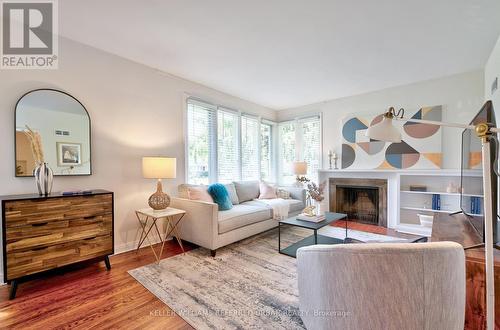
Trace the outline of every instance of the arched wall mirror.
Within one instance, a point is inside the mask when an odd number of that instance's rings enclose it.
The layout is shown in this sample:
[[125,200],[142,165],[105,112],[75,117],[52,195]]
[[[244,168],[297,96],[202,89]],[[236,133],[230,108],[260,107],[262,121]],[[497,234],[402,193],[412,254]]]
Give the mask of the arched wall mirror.
[[16,104],[15,113],[15,163],[17,177],[33,176],[33,170],[35,166],[35,159],[33,155],[30,141],[25,132],[28,128],[40,134],[45,161],[52,169],[55,175],[61,176],[70,175],[91,175],[91,129],[90,118],[86,109],[78,100],[67,93],[51,89],[37,89],[29,92],[22,96]]

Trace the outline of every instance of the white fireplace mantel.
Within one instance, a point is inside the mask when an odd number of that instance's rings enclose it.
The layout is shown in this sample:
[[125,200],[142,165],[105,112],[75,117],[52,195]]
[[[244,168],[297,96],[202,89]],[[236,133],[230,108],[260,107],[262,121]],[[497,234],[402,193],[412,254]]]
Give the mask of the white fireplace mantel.
[[[383,179],[387,180],[387,227],[404,232],[408,232],[420,235],[430,235],[429,228],[424,228],[419,225],[406,223],[406,221],[401,221],[401,178],[412,178],[412,176],[416,176],[413,180],[418,183],[420,180],[429,182],[438,181],[452,181],[459,182],[461,173],[459,169],[421,170],[413,170],[383,169],[379,170],[357,169],[350,170],[346,169],[331,170],[327,169],[321,169],[318,173],[318,178],[320,183],[327,181],[331,178],[348,178],[371,179]],[[321,209],[330,210],[329,198],[325,198]],[[440,184],[438,192],[446,192],[446,185]],[[330,196],[329,187],[328,183],[325,188],[325,197]],[[434,175],[441,178],[433,179]]]

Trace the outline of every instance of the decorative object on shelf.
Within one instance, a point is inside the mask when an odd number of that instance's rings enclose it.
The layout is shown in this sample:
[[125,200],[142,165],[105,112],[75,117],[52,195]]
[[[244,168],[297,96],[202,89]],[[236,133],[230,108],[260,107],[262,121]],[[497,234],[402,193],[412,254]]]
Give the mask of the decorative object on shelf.
[[435,210],[439,210],[441,209],[441,205],[440,196],[439,194],[433,194],[432,197],[432,209]]
[[47,196],[51,194],[53,183],[53,173],[52,169],[48,165],[46,162],[36,166],[34,170],[34,175],[38,190],[40,196],[41,195]]
[[454,182],[449,182],[451,183],[447,186],[446,191],[448,193],[458,193],[459,191],[458,185],[457,187]]
[[33,130],[27,125],[24,133],[30,142],[33,158],[35,162],[35,167],[33,173],[39,194],[47,196],[51,193],[53,184],[53,172],[52,170],[45,161],[42,142],[41,139],[41,135],[37,132]]
[[303,214],[308,216],[313,217],[317,214],[314,212],[315,206],[307,206],[305,209],[304,207]]
[[[330,150],[328,154],[329,158],[329,168],[330,170],[334,169],[336,170],[338,169],[337,164],[338,157],[336,153],[331,150]],[[334,162],[334,166],[332,169],[332,159]]]
[[[394,140],[371,138],[365,137],[365,132],[372,134],[383,132],[387,136],[391,131],[392,124],[392,118],[386,118],[383,114],[368,116],[362,114],[347,117],[343,120],[342,133],[342,153],[341,168],[360,169],[437,169],[441,168],[442,148],[442,130],[439,125],[424,123],[397,123],[404,133],[403,139]],[[433,106],[431,107],[424,107],[412,113],[411,119],[442,120],[442,106]],[[398,131],[396,137],[402,136]]]
[[366,131],[367,138],[383,141],[387,141],[396,143],[401,142],[401,135],[392,124],[393,120],[406,122],[405,125],[425,124],[429,125],[462,128],[466,131],[470,130],[474,130],[481,143],[481,155],[483,175],[484,199],[484,237],[486,281],[486,305],[487,329],[493,329],[495,326],[495,299],[494,276],[494,252],[496,241],[495,232],[497,213],[496,215],[497,193],[496,177],[492,179],[494,173],[498,177],[496,164],[498,156],[492,149],[492,142],[495,147],[499,144],[497,135],[500,131],[496,126],[492,103],[489,99],[483,106],[474,119],[470,124],[449,123],[438,121],[433,118],[418,117],[404,118],[404,109],[400,109],[397,113],[393,107],[383,114],[383,123],[372,123],[372,127]]
[[296,186],[301,187],[303,187],[304,183],[308,183],[310,180],[304,175],[307,175],[307,162],[303,161],[302,162],[296,161],[298,162],[293,162],[292,167],[293,165],[293,172],[296,176]]
[[170,196],[162,191],[162,179],[171,179],[176,178],[176,158],[158,157],[143,157],[142,162],[143,177],[149,179],[157,179],[157,191],[150,196],[148,200],[148,204],[153,210],[158,211],[166,209],[170,204]]
[[419,218],[420,224],[425,227],[431,227],[432,229],[433,220],[434,216],[433,215],[417,214]]
[[421,192],[425,192],[427,191],[427,187],[422,185],[410,185],[409,190],[412,191]]
[[474,215],[478,215],[482,213],[481,204],[481,200],[479,197],[471,196],[470,200],[471,204],[471,213]]

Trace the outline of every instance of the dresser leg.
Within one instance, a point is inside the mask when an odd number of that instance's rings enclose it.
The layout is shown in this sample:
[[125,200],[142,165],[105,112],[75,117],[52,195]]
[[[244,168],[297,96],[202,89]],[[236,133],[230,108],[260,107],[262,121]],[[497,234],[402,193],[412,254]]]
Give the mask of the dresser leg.
[[109,256],[106,255],[104,260],[105,262],[106,267],[108,271],[111,270],[111,265],[109,260]]
[[18,285],[18,281],[16,280],[12,280],[11,283],[9,297],[10,301],[11,300],[15,298]]

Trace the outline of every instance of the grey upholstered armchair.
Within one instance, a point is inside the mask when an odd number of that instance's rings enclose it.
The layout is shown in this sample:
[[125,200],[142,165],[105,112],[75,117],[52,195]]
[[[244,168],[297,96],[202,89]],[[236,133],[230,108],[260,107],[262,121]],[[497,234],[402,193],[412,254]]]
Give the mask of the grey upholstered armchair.
[[299,295],[301,316],[307,329],[464,329],[465,297],[465,259],[463,249],[459,244],[450,242],[423,243],[422,244],[396,243],[317,245],[299,249],[297,257]]

